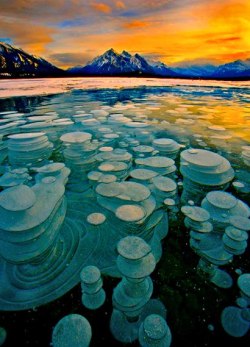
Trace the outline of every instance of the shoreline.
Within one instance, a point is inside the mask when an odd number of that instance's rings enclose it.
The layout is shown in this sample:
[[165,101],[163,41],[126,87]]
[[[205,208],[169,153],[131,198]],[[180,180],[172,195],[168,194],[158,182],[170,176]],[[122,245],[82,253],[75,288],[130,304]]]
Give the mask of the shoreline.
[[250,81],[225,81],[211,80],[189,79],[183,79],[143,77],[93,77],[63,77],[57,78],[51,77],[49,78],[5,79],[0,79],[0,98],[2,99],[16,97],[28,96],[49,95],[70,92],[74,90],[112,89],[125,89],[141,87],[192,87],[203,88],[207,87],[226,88],[250,88]]

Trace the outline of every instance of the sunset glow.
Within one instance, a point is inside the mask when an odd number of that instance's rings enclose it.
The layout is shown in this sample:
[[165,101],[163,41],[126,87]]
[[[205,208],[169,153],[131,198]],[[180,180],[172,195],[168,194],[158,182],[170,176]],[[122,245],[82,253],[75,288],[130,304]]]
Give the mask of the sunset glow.
[[196,62],[208,62],[220,64],[239,59],[245,59],[250,57],[250,2],[246,0],[143,0],[134,1],[130,0],[119,1],[113,0],[97,1],[73,0],[36,0],[32,1],[24,0],[1,0],[0,24],[1,41],[8,42],[27,51],[32,54],[39,55],[60,67],[64,68],[77,65],[83,65],[87,62],[111,47],[118,51],[126,50],[132,53],[138,53],[150,59],[160,60],[170,65],[185,61]]

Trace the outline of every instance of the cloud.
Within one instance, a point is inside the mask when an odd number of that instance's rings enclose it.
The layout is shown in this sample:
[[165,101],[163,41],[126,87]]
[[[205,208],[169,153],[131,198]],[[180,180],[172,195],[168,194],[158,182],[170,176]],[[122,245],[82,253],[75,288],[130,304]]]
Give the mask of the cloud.
[[186,59],[177,63],[171,64],[169,65],[172,67],[182,67],[193,66],[193,65],[197,66],[208,65],[212,64],[215,65],[219,65],[219,63],[216,59],[200,58],[196,58],[196,59],[189,60],[191,59]]
[[18,21],[14,22],[6,21],[0,21],[0,32],[4,34],[6,37],[11,38],[14,45],[22,48],[28,51],[33,54],[40,54],[45,52],[45,46],[53,41],[52,35],[57,31],[53,28],[41,25],[32,24],[32,27],[27,25],[23,25]]
[[244,51],[246,50],[236,50],[238,51],[223,53],[219,53],[219,55],[217,57],[218,60],[220,60],[220,62],[230,62],[236,60],[240,60],[238,59],[244,60],[249,59],[250,55],[250,50]]
[[166,53],[151,52],[149,53],[145,52],[144,54],[144,52],[140,52],[141,56],[142,54],[144,58],[150,61],[154,61],[154,62],[158,61],[162,61],[171,57],[172,56]]
[[225,62],[235,57],[240,58],[246,56],[250,50],[250,2],[246,0],[107,0],[0,0],[0,29],[1,37],[11,39],[15,45],[33,54],[42,55],[47,59],[52,59],[59,64],[71,66],[84,63],[88,58],[92,58],[111,47],[119,51],[126,50],[139,53],[159,59],[167,64],[187,60],[193,60],[201,58],[216,59]]
[[54,64],[60,67],[65,67],[81,65],[85,65],[92,59],[92,55],[88,53],[70,53],[66,52],[64,53],[55,53],[48,56],[49,60]]
[[131,10],[127,10],[129,11],[125,11],[120,14],[121,17],[125,17],[126,19],[126,17],[130,18],[131,16],[131,18],[135,17],[139,17],[140,16],[140,12],[139,11]]
[[116,1],[115,4],[116,8],[119,9],[125,9],[126,7],[126,6],[123,1]]
[[50,21],[52,23],[59,21],[62,19],[72,18],[73,16],[86,14],[86,9],[88,8],[88,4],[84,4],[84,1],[72,0],[8,0],[0,0],[1,8],[0,16],[12,18],[25,18],[31,21],[35,19],[41,22],[46,22]]
[[128,29],[134,29],[146,27],[150,25],[150,23],[145,21],[138,20],[134,20],[123,24],[124,27]]
[[226,44],[230,43],[234,43],[240,41],[242,38],[239,36],[233,36],[229,37],[223,37],[208,39],[206,41],[207,43],[216,44],[222,44],[226,43]]
[[108,5],[104,3],[95,3],[91,4],[92,8],[99,12],[107,14],[110,14],[112,11],[111,7]]

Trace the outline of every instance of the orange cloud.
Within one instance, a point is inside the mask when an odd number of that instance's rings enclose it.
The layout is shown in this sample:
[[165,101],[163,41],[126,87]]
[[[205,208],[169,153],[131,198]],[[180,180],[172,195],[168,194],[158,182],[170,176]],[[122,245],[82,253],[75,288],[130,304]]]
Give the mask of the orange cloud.
[[241,37],[239,36],[233,36],[231,37],[223,37],[219,38],[211,39],[206,40],[207,43],[217,44],[221,44],[226,43],[226,44],[231,42],[233,43],[241,40]]
[[126,7],[124,3],[125,2],[120,1],[116,1],[116,3],[115,4],[118,9],[125,9]]
[[16,46],[21,47],[31,53],[41,54],[49,59],[52,58],[60,64],[71,66],[70,59],[74,65],[77,61],[77,53],[84,61],[86,53],[91,59],[112,47],[118,51],[126,50],[133,53],[137,52],[148,56],[153,55],[159,57],[167,64],[172,64],[187,60],[192,61],[203,59],[223,63],[237,59],[250,58],[250,0],[244,0],[103,0],[93,0],[89,1],[77,0],[11,0],[1,1],[0,20],[0,30],[1,36],[10,38]]
[[[115,10],[109,17],[109,22],[104,16],[99,18],[102,30],[97,29],[96,20],[86,28],[82,27],[75,27],[64,29],[63,33],[58,36],[55,44],[49,46],[55,53],[72,52],[76,53],[89,51],[89,55],[93,58],[111,47],[118,51],[126,50],[132,53],[136,52],[148,56],[154,52],[164,62],[169,65],[184,61],[193,61],[202,59],[220,64],[239,59],[245,59],[250,57],[250,2],[246,0],[220,0],[220,2],[211,2],[211,0],[201,0],[197,2],[185,0],[183,6],[172,7],[171,10],[162,10],[157,13],[146,13],[132,19],[116,16]],[[149,0],[137,0],[135,7],[140,3],[149,5]],[[130,0],[125,2],[128,8],[132,10],[133,6],[128,6]],[[111,2],[115,6],[116,0]]]
[[133,20],[133,21],[128,22],[123,25],[126,29],[132,29],[141,28],[149,26],[150,23],[146,21],[137,20]]
[[104,3],[94,3],[91,5],[96,11],[101,12],[107,14],[111,13],[112,11],[111,7],[108,5]]
[[223,54],[219,54],[218,57],[217,56],[219,62],[222,63],[226,61],[226,62],[230,62],[236,60],[241,60],[248,59],[250,56],[250,50],[246,51],[242,51],[230,52]]
[[55,29],[40,25],[34,24],[32,22],[32,31],[29,26],[23,25],[19,22],[1,21],[0,24],[0,32],[6,37],[10,37],[13,41],[15,46],[19,47],[31,53],[36,55],[43,54],[46,50],[47,45],[53,42],[53,34],[57,32]]

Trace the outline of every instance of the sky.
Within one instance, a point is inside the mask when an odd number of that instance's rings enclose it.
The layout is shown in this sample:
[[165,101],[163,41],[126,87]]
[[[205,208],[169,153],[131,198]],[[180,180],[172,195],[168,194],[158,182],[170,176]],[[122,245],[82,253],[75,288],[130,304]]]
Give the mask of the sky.
[[222,64],[233,60],[250,58],[250,0],[99,0],[0,0],[0,41],[4,41],[35,55],[41,56],[59,67],[66,68],[78,65],[84,65],[95,57],[112,48],[119,52],[125,50],[133,54],[138,53],[151,60],[160,60],[168,65],[197,64],[205,63]]

